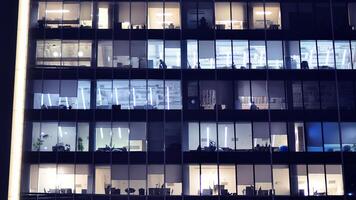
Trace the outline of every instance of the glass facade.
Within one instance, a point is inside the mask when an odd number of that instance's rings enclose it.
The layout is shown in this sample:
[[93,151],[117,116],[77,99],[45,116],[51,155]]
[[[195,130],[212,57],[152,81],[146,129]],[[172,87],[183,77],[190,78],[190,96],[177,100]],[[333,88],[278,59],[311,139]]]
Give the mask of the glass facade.
[[319,198],[346,199],[356,195],[355,176],[356,161],[356,48],[356,2],[343,0],[319,1],[174,1],[85,1],[64,1],[38,0],[31,3],[30,31],[24,139],[24,161],[21,180],[21,198],[25,200],[40,199],[89,199],[93,200],[140,199],[211,199],[296,199]]

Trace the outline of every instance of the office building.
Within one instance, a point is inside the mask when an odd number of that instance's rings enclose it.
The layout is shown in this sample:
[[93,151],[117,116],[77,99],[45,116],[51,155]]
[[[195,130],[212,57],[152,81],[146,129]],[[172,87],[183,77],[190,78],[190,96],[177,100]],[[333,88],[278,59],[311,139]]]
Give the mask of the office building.
[[[15,91],[15,99],[25,110],[14,114],[13,137],[17,136],[18,143],[12,147],[17,156],[12,157],[12,173],[17,174],[20,180],[14,179],[14,189],[12,194],[16,194],[16,182],[22,199],[89,199],[93,200],[134,199],[308,199],[352,199],[356,193],[356,70],[356,0],[276,0],[270,1],[182,0],[156,1],[124,0],[60,1],[31,0],[28,9],[24,43],[26,58],[16,80],[23,87]],[[23,115],[23,126],[16,126],[22,119]]]

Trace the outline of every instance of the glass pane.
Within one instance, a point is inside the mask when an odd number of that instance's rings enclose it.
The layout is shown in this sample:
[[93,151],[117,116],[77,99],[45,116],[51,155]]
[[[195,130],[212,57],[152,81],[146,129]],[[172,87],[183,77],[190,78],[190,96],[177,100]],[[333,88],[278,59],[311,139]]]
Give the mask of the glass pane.
[[335,50],[336,68],[339,69],[352,69],[352,61],[350,49],[350,42],[348,41],[335,41],[334,46],[335,44]]
[[180,4],[177,2],[165,2],[164,13],[164,24],[166,29],[179,29],[181,28],[180,21]]
[[202,69],[215,69],[215,54],[214,50],[215,48],[214,44],[214,41],[199,41],[199,67]]
[[249,56],[249,52],[248,41],[246,40],[233,40],[233,67],[237,68],[238,69],[243,69],[248,68],[252,65],[250,65]]
[[215,21],[216,29],[220,30],[227,29],[231,29],[231,19],[230,2],[216,2],[215,5]]
[[311,40],[310,41],[302,40],[301,42],[300,40],[301,56],[301,69],[316,69],[318,68],[317,55],[316,46],[316,42]]
[[234,128],[234,124],[232,123],[218,123],[218,133],[219,143],[219,147],[218,147],[220,151],[233,151],[235,148],[235,141]]
[[163,29],[164,27],[164,19],[163,6],[163,2],[149,2],[148,5],[148,28],[151,29]]
[[232,51],[231,46],[232,48],[231,40],[216,40],[216,67],[219,68],[231,69],[232,65]]
[[247,8],[246,3],[234,2],[231,3],[232,19],[232,29],[246,29],[248,28],[247,19]]
[[318,50],[318,58],[319,68],[322,69],[330,69],[335,68],[334,60],[334,56],[333,45],[332,41],[322,41],[318,40],[317,42]]
[[250,41],[250,60],[251,64],[250,68],[255,69],[265,69],[266,67],[266,50],[265,41]]
[[167,66],[165,62],[163,60],[163,41],[161,40],[148,40],[148,68],[161,68],[159,69],[167,68]]

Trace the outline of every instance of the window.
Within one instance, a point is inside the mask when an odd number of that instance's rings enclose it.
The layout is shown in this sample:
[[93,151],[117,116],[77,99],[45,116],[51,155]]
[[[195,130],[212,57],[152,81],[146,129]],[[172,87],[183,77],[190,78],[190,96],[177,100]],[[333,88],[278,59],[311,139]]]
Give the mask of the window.
[[235,142],[234,125],[233,123],[218,123],[218,134],[219,142],[218,147],[220,151],[233,151],[235,148]]
[[323,133],[324,147],[324,151],[327,152],[331,152],[340,151],[340,139],[339,128],[338,123],[334,122],[325,122],[321,125],[323,125]]
[[348,6],[348,11],[349,23],[351,30],[356,30],[356,11],[355,13],[356,9],[356,3],[349,3]]
[[248,110],[251,109],[252,102],[251,101],[251,94],[250,81],[239,81],[235,82],[235,109],[241,110],[240,109],[244,110]]
[[207,195],[218,195],[218,191],[216,188],[214,191],[214,183],[218,183],[218,172],[217,165],[210,164],[212,165],[201,165],[201,172],[200,177],[201,183],[200,194],[204,196]]
[[165,40],[164,47],[165,48],[164,57],[165,57],[164,62],[167,68],[172,68],[177,69],[181,68],[181,52],[180,41],[177,41]]
[[339,125],[341,126],[341,130],[342,146],[343,151],[348,152],[355,152],[356,150],[356,139],[355,135],[356,127],[356,123],[352,122],[343,122]]
[[[182,169],[180,165],[170,165],[170,164],[165,166],[165,188],[168,188],[170,192],[169,191],[169,195],[182,195]],[[167,193],[166,195],[168,195]]]
[[337,108],[336,101],[337,103],[337,98],[335,81],[321,81],[320,84],[320,90],[321,108],[323,109],[327,109],[336,110]]
[[98,48],[97,59],[98,61],[97,66],[100,67],[112,67],[113,63],[113,42],[111,41],[98,41]]
[[61,151],[88,151],[89,137],[89,123],[61,122],[32,122],[32,151],[51,151],[56,152]]
[[302,85],[303,95],[304,109],[320,109],[320,99],[319,86],[318,82],[314,81],[304,81]]
[[283,46],[284,44],[284,64],[287,69],[300,69],[300,52],[299,41],[284,41]]
[[308,171],[309,189],[309,195],[318,196],[325,196],[326,194],[325,174],[325,173],[323,165],[308,165]]
[[147,141],[148,151],[153,152],[160,152],[164,150],[164,127],[162,122],[152,122],[148,124],[148,128]]
[[130,54],[131,58],[131,64],[133,68],[147,68],[147,61],[146,57],[147,55],[146,50],[147,46],[146,41],[134,40],[130,40],[131,44],[130,49],[131,49]]
[[163,2],[149,2],[148,5],[148,28],[151,29],[164,29],[164,17]]
[[96,128],[96,140],[95,146],[97,151],[103,152],[118,151],[125,152],[129,150],[129,125],[126,123],[114,123],[100,122],[102,123],[97,123]]
[[291,124],[292,128],[294,128],[294,134],[292,134],[289,136],[291,141],[294,141],[294,144],[290,147],[292,151],[298,152],[302,152],[306,151],[306,147],[305,140],[306,136],[305,135],[305,130],[304,123],[300,122],[296,122]]
[[339,105],[339,108],[342,110],[353,110],[355,107],[354,100],[353,83],[352,81],[339,81],[338,84]]
[[297,180],[292,184],[296,187],[291,187],[292,191],[292,194],[296,196],[308,196],[308,179],[307,166],[305,165],[291,165],[291,171],[290,169],[291,175],[291,179],[293,180]]
[[175,2],[169,2],[162,4],[164,3],[157,2],[149,2],[148,5],[148,28],[151,29],[180,29],[180,8],[179,3]]
[[199,41],[199,45],[198,49],[199,53],[199,67],[202,69],[215,69],[215,48],[214,41],[201,40],[203,41]]
[[302,40],[304,41],[300,41],[301,55],[301,69],[317,69],[318,67],[317,57],[316,42],[314,41],[308,41]]
[[148,68],[166,68],[166,65],[164,64],[163,57],[163,41],[161,40],[148,40],[148,54],[147,52],[148,58]]
[[267,41],[267,54],[268,68],[271,69],[283,69],[283,54],[282,45],[282,41]]
[[248,68],[252,65],[250,65],[249,57],[249,45],[247,40],[233,40],[233,46],[232,44],[233,54],[233,67],[240,69],[243,69]]
[[216,40],[216,67],[219,68],[231,69],[232,67],[232,47],[231,40]]
[[306,137],[307,144],[307,148],[308,152],[321,152],[323,151],[322,132],[321,127],[321,123],[317,122],[308,122],[310,123],[306,123],[306,133],[307,139]]
[[268,94],[269,100],[269,109],[273,109],[278,110],[286,109],[286,103],[285,90],[284,81],[269,81],[268,84],[268,88],[269,96]]
[[110,10],[111,10],[112,5],[108,2],[99,2],[98,5],[98,28],[101,29],[107,29],[112,28],[112,14]]
[[168,191],[162,192],[162,193],[156,188],[160,188],[164,187],[165,183],[164,173],[165,175],[164,169],[164,165],[147,165],[147,195],[152,195],[156,196],[168,194]]
[[129,184],[131,189],[132,188],[135,190],[128,190],[130,191],[125,193],[130,193],[130,195],[144,195],[149,193],[146,191],[145,190],[147,182],[147,166],[143,165],[130,165],[129,176],[130,180]]
[[254,178],[253,165],[237,165],[237,181],[238,187],[237,185],[238,195],[254,196],[255,195]]
[[[265,3],[264,13],[266,22],[266,28],[275,30],[276,29],[281,29],[281,19],[280,4],[278,3]],[[258,11],[256,14],[258,15]]]
[[83,40],[79,41],[71,40],[49,40],[45,41],[40,40],[37,41],[36,58],[36,65],[44,65],[67,66],[91,66],[91,55],[92,47],[91,41],[87,41]]
[[267,92],[267,82],[265,81],[251,81],[252,94],[251,97],[252,99],[250,109],[253,110],[257,110],[261,109],[264,110],[269,108],[269,102]]
[[[322,41],[318,40],[317,42],[318,50],[318,64],[320,69],[331,69],[335,68],[334,59],[333,41]],[[325,20],[324,18],[323,20]]]
[[182,105],[180,83],[180,81],[172,80],[166,80],[165,82],[157,80],[121,80],[105,81],[97,80],[97,100],[96,105],[97,109],[112,109],[110,108],[119,109],[165,109],[169,110],[174,109],[181,109]]
[[147,6],[146,2],[132,2],[131,0],[131,9],[130,16],[131,24],[131,28],[136,29],[145,29],[147,26],[146,20],[147,12]]
[[182,141],[181,137],[182,133],[181,123],[179,122],[166,122],[165,125],[164,129],[165,139],[164,144],[165,142],[165,151],[167,152],[178,153],[182,151]]
[[253,136],[254,150],[257,151],[264,151],[269,152],[270,150],[270,139],[269,126],[267,122],[254,122],[253,125]]
[[277,195],[290,195],[290,181],[289,176],[290,176],[289,172],[289,168],[288,165],[273,165],[272,174],[273,172],[273,180],[274,194]]
[[30,192],[33,193],[67,193],[88,194],[92,193],[90,186],[92,184],[91,177],[91,171],[89,165],[76,165],[62,164],[58,165],[52,164],[42,164],[38,165],[30,165]]
[[131,14],[130,11],[130,2],[119,2],[117,3],[118,19],[118,28],[121,29],[129,29],[131,28],[130,19]]
[[327,187],[327,195],[344,195],[343,182],[342,167],[339,165],[326,165],[325,167]]
[[92,2],[71,3],[73,2],[39,2],[38,9],[38,21],[39,27],[44,28],[42,27],[51,28],[92,28]]
[[255,173],[255,182],[256,194],[259,196],[263,196],[274,195],[271,193],[272,189],[272,180],[271,171],[272,173],[271,166],[269,165],[255,165],[254,169]]
[[241,122],[235,124],[236,136],[236,150],[241,151],[247,151],[252,149],[252,127],[251,123],[245,123]]
[[292,91],[293,109],[299,110],[297,109],[303,109],[303,99],[302,82],[298,81],[293,81],[292,84]]
[[249,15],[249,19],[250,25],[249,27],[252,29],[264,29],[265,27],[265,15],[266,15],[264,11],[264,7],[263,3],[253,3],[249,4],[249,10],[251,11]]
[[215,5],[215,21],[216,29],[231,29],[232,24],[231,17],[231,11],[230,2],[216,2]]
[[247,19],[247,7],[246,3],[236,2],[231,2],[231,7],[232,19],[231,21],[232,25],[232,29],[246,29],[248,28]]
[[356,41],[351,41],[351,49],[352,55],[351,53],[352,59],[352,64],[353,68],[356,68]]
[[201,149],[204,151],[216,151],[217,149],[217,136],[216,123],[201,123],[200,126],[200,132],[201,136],[200,141]]
[[113,42],[114,46],[113,47],[113,67],[129,68],[131,67],[130,58],[130,51],[129,53],[130,46],[129,41],[119,40],[117,40]]
[[33,108],[36,109],[90,109],[90,81],[78,80],[42,80],[34,80],[33,92],[34,96]]
[[186,147],[185,150],[196,151],[194,150],[199,150],[200,144],[200,132],[199,123],[190,122],[187,127],[187,131],[184,136],[185,140],[183,141],[187,141],[188,145],[187,144],[188,150]]
[[265,5],[262,4],[264,3],[253,3],[249,4],[251,12],[249,17],[250,23],[250,28],[253,29],[264,29],[264,28],[273,30],[282,28],[281,27],[281,20],[280,7],[279,3],[265,3]]
[[187,68],[190,69],[197,69],[199,65],[198,60],[198,41],[196,40],[187,40]]
[[200,104],[201,108],[207,110],[216,109],[223,110],[228,109],[232,109],[233,107],[233,99],[229,96],[232,92],[232,82],[228,81],[200,81]]
[[250,41],[250,59],[251,65],[250,63],[250,68],[255,69],[265,69],[266,67],[266,50],[265,41]]
[[288,146],[287,131],[287,127],[285,123],[283,122],[272,122],[270,123],[271,135],[271,145],[273,149],[273,151],[285,152],[288,151]]
[[180,19],[180,6],[179,2],[165,2],[164,12],[164,21],[165,29],[179,29],[181,28]]
[[350,42],[348,41],[336,41],[334,42],[335,48],[335,52],[336,68],[339,69],[352,69],[352,61],[350,49]]
[[236,194],[236,170],[234,165],[219,165],[219,183],[216,189],[218,190],[219,195],[224,196],[228,196],[232,194]]

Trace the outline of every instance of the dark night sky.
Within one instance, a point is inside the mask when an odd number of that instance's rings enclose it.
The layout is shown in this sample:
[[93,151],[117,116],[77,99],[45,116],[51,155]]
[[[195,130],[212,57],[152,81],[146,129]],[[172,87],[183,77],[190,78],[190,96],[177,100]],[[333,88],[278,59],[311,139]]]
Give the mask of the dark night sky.
[[0,142],[1,140],[0,149],[0,199],[3,200],[7,199],[7,190],[9,157],[10,145],[11,121],[12,99],[15,58],[16,42],[17,13],[18,0],[1,0],[0,19],[1,19],[0,40],[0,84],[1,88],[0,101]]

